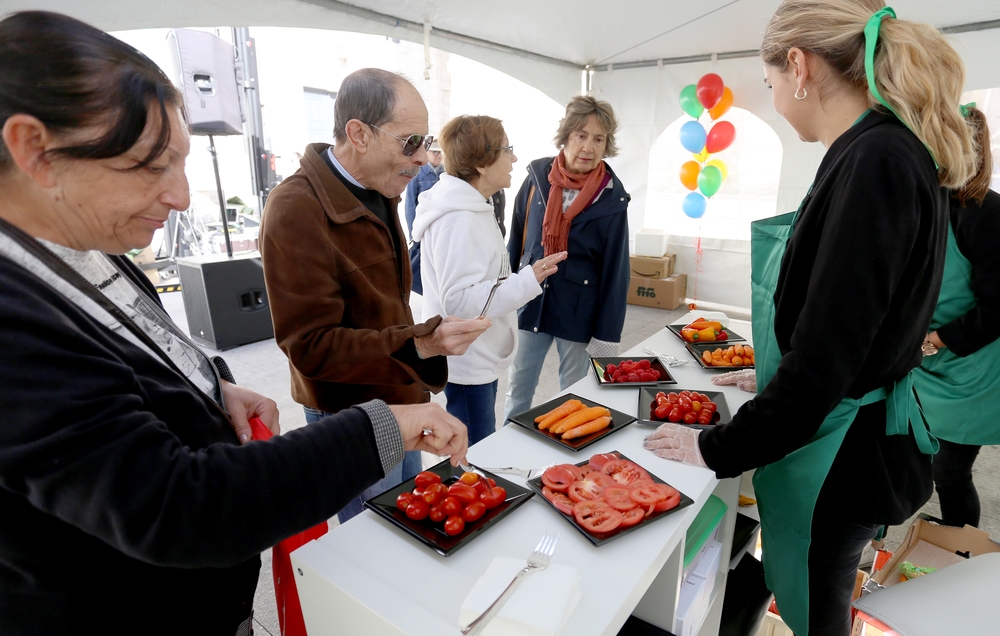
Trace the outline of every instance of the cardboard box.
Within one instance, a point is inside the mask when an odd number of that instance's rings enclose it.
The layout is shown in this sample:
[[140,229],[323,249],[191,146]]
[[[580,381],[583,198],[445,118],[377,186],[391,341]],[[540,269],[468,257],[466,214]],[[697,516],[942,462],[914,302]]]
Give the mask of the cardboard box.
[[635,234],[633,242],[635,254],[642,256],[659,257],[667,253],[667,248],[668,234],[666,230],[660,229],[652,229],[642,228]]
[[659,279],[666,278],[672,275],[673,273],[676,256],[672,254],[666,254],[659,257],[651,257],[635,255],[630,255],[630,264],[631,276],[646,278]]
[[971,526],[960,528],[937,525],[922,519],[917,519],[910,527],[903,542],[883,568],[874,573],[872,579],[886,588],[901,582],[898,565],[907,560],[915,565],[940,569],[963,561],[970,557],[993,552],[1000,552],[1000,546],[990,540],[988,533]]
[[630,282],[626,303],[630,304],[672,310],[683,304],[686,299],[686,274],[679,274],[663,279],[654,279],[632,276]]

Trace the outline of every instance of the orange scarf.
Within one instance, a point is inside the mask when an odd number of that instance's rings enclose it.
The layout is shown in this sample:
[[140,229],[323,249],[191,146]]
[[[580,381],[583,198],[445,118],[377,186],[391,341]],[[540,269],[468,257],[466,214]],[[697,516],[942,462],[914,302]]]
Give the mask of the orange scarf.
[[[601,160],[596,168],[585,174],[572,173],[565,168],[564,155],[561,151],[554,161],[547,179],[551,185],[543,222],[543,238],[542,242],[545,256],[567,250],[569,229],[573,219],[591,204],[604,182],[606,172],[605,163]],[[581,191],[563,214],[563,189],[571,189]]]

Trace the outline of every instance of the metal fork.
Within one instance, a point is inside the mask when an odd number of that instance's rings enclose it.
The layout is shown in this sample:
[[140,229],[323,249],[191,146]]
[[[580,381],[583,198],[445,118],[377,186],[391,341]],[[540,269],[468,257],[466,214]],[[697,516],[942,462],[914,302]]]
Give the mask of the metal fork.
[[499,287],[511,274],[511,269],[509,259],[509,255],[505,250],[502,255],[499,274],[496,282],[491,289],[486,303],[481,313],[478,318],[480,319],[484,318],[487,310],[493,298],[495,293]]
[[526,564],[516,575],[501,595],[488,607],[486,611],[464,628],[461,633],[466,635],[479,633],[496,614],[513,593],[522,578],[529,573],[546,569],[550,564],[560,533],[548,531],[543,536],[533,552],[528,558]]
[[525,469],[513,467],[489,468],[484,468],[482,469],[493,473],[504,473],[515,474],[527,479],[532,479],[539,476],[554,464],[550,464],[539,468]]
[[644,347],[643,351],[647,354],[657,357],[665,367],[674,367],[684,365],[689,363],[693,360],[687,359],[681,359],[658,352],[653,350],[648,347]]

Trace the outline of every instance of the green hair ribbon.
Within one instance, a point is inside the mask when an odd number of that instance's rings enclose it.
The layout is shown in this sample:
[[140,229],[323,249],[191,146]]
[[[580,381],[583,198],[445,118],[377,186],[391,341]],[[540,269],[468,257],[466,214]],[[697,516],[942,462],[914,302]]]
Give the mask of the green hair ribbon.
[[972,109],[976,107],[976,102],[968,102],[970,103],[960,105],[959,108],[961,114],[963,118],[967,118],[969,115]]

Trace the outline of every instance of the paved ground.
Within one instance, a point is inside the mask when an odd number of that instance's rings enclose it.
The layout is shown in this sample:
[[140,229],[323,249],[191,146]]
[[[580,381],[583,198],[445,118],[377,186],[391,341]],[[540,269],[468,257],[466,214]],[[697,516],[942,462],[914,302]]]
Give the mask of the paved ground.
[[[286,359],[273,340],[269,339],[222,352],[239,383],[273,399],[279,404],[282,429],[291,430],[305,424],[303,410],[289,396],[289,373]],[[982,501],[982,527],[996,539],[1000,539],[1000,461],[1000,447],[984,447],[975,466],[975,477]],[[672,322],[674,318],[686,313],[686,309],[673,312],[629,305],[622,337],[622,352],[633,347]],[[260,633],[279,636],[270,565],[270,551],[262,555],[263,565],[255,603],[255,629]],[[534,402],[540,404],[558,391],[558,358],[554,346],[547,356]],[[187,321],[180,292],[161,294],[162,300],[168,312],[183,329],[187,330]],[[890,529],[887,540],[889,549],[897,547],[905,535],[908,524]],[[503,401],[507,383],[505,374],[499,379],[497,413],[497,422],[502,421]],[[922,511],[935,516],[940,514],[936,493]],[[419,316],[419,295],[413,301],[415,315]],[[425,465],[437,462],[431,455],[425,455]],[[433,399],[444,405],[443,394]]]

